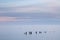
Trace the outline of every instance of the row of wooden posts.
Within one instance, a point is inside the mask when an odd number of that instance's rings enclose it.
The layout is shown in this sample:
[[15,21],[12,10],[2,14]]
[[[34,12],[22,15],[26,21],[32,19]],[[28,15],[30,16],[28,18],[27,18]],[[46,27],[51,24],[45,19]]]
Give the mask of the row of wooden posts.
[[[40,32],[35,32],[35,34],[40,33],[38,34],[47,33],[45,30],[44,32],[38,31]],[[24,33],[25,35],[30,34],[30,35],[34,32],[29,31],[31,32],[26,32]]]

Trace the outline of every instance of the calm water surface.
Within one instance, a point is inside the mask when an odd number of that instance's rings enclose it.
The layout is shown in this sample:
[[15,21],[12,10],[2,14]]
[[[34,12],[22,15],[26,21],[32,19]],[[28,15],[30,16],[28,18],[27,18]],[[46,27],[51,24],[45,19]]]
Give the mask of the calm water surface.
[[[4,26],[0,27],[0,40],[60,40],[60,25],[18,25],[14,26]],[[32,34],[30,35],[29,33],[31,30]],[[43,32],[39,34],[39,31]],[[27,34],[23,34],[26,32],[27,32]],[[36,31],[37,33],[38,34],[35,33]],[[47,33],[44,33],[45,32]]]

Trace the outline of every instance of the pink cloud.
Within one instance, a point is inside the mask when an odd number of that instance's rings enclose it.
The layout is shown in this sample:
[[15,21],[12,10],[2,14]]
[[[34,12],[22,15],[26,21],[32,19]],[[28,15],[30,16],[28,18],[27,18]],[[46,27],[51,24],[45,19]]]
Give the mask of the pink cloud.
[[22,22],[27,21],[31,21],[31,19],[27,18],[18,17],[20,18],[16,17],[9,17],[3,16],[1,17],[0,18],[0,22],[14,22],[18,21]]
[[12,21],[16,21],[16,18],[14,17],[8,17],[2,16],[4,17],[0,17],[0,22],[5,22]]

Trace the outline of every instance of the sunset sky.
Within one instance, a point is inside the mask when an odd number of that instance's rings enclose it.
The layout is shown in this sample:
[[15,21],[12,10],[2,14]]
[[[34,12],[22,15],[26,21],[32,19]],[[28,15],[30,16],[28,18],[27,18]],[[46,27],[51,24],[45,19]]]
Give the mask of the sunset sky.
[[[0,0],[0,40],[60,40],[60,37],[59,39],[60,35],[60,0]],[[32,35],[29,35],[28,33],[31,32],[32,32]],[[26,31],[27,33],[27,35],[24,34]],[[39,35],[39,32],[43,32],[41,33]],[[37,31],[37,35],[36,33]]]
[[27,24],[25,25],[32,24],[56,24],[60,25],[60,0],[0,0],[0,25],[7,24],[24,24],[22,25]]

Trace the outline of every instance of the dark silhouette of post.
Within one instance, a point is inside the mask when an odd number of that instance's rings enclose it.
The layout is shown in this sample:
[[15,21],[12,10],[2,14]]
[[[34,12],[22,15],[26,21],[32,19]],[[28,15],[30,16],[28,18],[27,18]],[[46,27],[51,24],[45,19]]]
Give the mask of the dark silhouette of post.
[[26,35],[27,35],[27,32],[23,33]]
[[44,33],[47,33],[45,30]]
[[37,34],[37,30],[35,33]]
[[29,32],[29,35],[32,35],[32,32]]
[[43,32],[39,31],[39,35],[40,34]]

